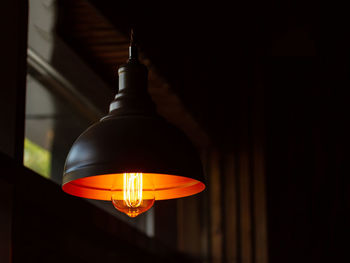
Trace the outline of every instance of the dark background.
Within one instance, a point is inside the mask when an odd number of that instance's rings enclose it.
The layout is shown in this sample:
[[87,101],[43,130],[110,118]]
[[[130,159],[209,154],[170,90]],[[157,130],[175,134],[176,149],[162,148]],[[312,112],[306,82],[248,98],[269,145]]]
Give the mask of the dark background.
[[[156,239],[150,240],[127,225],[81,200],[72,198],[62,193],[59,187],[48,182],[22,166],[25,85],[26,67],[27,5],[25,1],[5,1],[1,10],[2,54],[3,80],[0,96],[1,138],[1,172],[0,262],[113,262],[117,261],[192,262],[348,262],[349,210],[349,100],[349,44],[348,16],[345,9],[332,3],[282,1],[225,3],[218,1],[207,3],[158,2],[146,1],[138,4],[126,1],[89,1],[114,27],[127,36],[131,26],[135,28],[141,50],[167,82],[212,141],[212,146],[222,157],[232,153],[237,173],[241,175],[247,166],[249,198],[244,200],[243,185],[245,177],[239,176],[232,187],[238,190],[238,205],[248,205],[249,220],[256,222],[262,214],[267,217],[266,240],[268,255],[261,259],[257,239],[260,232],[256,224],[250,224],[249,240],[244,239],[244,210],[227,209],[224,195],[232,189],[225,185],[225,173],[221,175],[220,228],[220,246],[216,248],[215,237],[208,235],[209,248],[203,260],[176,250],[176,228],[171,228],[163,220],[176,218],[176,210],[166,209],[167,203],[160,204],[156,226]],[[58,32],[72,46],[82,45],[69,32],[69,1],[61,1]],[[258,214],[256,195],[259,169],[264,171],[263,183],[265,187],[266,209]],[[230,217],[237,213],[236,243],[230,244]],[[91,59],[82,46],[77,52],[98,72],[102,71],[99,63]],[[104,71],[100,76],[115,88],[116,76]],[[215,195],[214,179],[208,184],[209,198]],[[220,170],[225,170],[230,161],[220,161]],[[227,257],[231,248],[238,252],[233,259]],[[209,207],[210,213],[215,213],[215,208]],[[215,218],[208,223],[216,224]]]

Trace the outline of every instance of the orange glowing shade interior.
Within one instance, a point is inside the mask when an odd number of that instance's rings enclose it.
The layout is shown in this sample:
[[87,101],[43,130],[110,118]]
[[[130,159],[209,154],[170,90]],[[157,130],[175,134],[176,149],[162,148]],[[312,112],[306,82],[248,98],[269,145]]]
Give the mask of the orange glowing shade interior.
[[[147,173],[143,173],[142,184],[142,188],[143,198],[148,198],[147,195],[153,193],[155,200],[161,200],[177,198],[188,196],[201,192],[205,189],[205,185],[201,182],[191,178],[180,176],[164,174]],[[116,199],[124,200],[124,173],[120,173],[118,174],[106,174],[80,178],[64,184],[62,188],[66,193],[85,198],[101,200],[112,200],[112,190],[121,196]],[[135,204],[137,204],[137,198],[138,191],[134,192],[135,195],[127,197],[128,202]],[[132,182],[136,183],[137,179]]]

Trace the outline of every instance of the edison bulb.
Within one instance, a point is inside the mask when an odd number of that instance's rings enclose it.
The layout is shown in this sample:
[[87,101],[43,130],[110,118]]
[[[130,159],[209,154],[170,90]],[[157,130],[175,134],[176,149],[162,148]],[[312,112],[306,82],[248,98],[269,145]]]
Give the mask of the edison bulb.
[[[155,196],[153,184],[152,176],[148,174],[145,177],[143,173],[124,173],[122,179],[122,183],[120,177],[116,179],[111,191],[112,191],[111,196],[112,202],[115,208],[120,211],[133,218],[146,211],[150,209],[153,205],[155,200]],[[122,184],[122,188],[120,187]]]

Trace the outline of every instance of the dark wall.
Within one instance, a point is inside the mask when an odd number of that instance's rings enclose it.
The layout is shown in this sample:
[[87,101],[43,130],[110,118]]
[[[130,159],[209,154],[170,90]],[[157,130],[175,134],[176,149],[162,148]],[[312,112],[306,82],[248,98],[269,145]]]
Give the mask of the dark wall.
[[12,208],[13,189],[12,185],[1,179],[0,180],[0,236],[0,262],[10,262],[11,253],[11,249],[12,217]]
[[[24,121],[23,123],[24,109],[26,54],[27,20],[27,5],[26,1],[14,0],[7,0],[2,3],[0,14],[1,19],[0,28],[2,35],[0,43],[0,49],[2,50],[1,61],[1,77],[2,81],[0,91],[0,117],[1,121],[0,130],[0,161],[2,169],[0,176],[0,262],[11,262],[13,246],[12,240],[13,220],[13,210],[14,204],[13,200],[14,192],[14,186],[13,182],[16,176],[12,170],[2,164],[6,161],[8,165],[12,165],[16,162],[21,163],[23,148]],[[11,159],[3,154],[13,157]]]
[[[350,106],[349,99],[350,63],[341,57],[303,56],[305,57],[264,57],[255,59],[252,63],[254,70],[239,87],[232,89],[232,97],[222,98],[225,103],[225,132],[232,135],[220,137],[222,147],[220,152],[223,163],[220,172],[222,179],[218,182],[217,177],[208,182],[212,196],[221,195],[221,203],[217,200],[212,206],[211,216],[213,252],[212,258],[214,262],[269,262],[273,263],[286,262],[348,262],[347,244],[350,229],[348,225],[350,208],[349,152],[350,140],[349,118]],[[267,228],[263,227],[267,216]],[[230,155],[222,156],[227,150]],[[267,207],[265,208],[265,194]]]
[[349,231],[349,206],[350,202],[349,193],[349,130],[348,126],[349,118],[349,63],[340,58],[324,59],[316,57],[264,60],[264,67],[265,83],[267,142],[266,141],[268,216],[269,253],[270,262],[346,262],[349,258],[346,252],[347,242]]
[[14,0],[14,1],[7,0],[2,3],[1,14],[1,24],[0,28],[2,33],[2,38],[0,42],[2,53],[1,65],[2,73],[2,81],[0,91],[0,115],[1,119],[0,140],[0,151],[14,157],[21,159],[23,146],[23,141],[17,140],[18,136],[23,137],[24,131],[23,132],[24,123],[19,120],[23,118],[24,114],[25,79],[26,63],[27,29],[27,1]]

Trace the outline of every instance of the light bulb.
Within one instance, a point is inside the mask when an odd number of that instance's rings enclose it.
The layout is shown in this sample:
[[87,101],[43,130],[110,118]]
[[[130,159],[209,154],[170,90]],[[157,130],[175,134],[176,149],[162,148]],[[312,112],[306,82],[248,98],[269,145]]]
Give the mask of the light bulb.
[[[153,205],[155,200],[155,196],[153,183],[151,175],[144,176],[143,173],[124,173],[123,175],[122,182],[120,182],[121,178],[116,178],[116,179],[112,188],[111,199],[113,204],[116,209],[124,213],[130,217],[135,217],[144,212],[150,209]],[[122,188],[120,187],[122,184]]]

